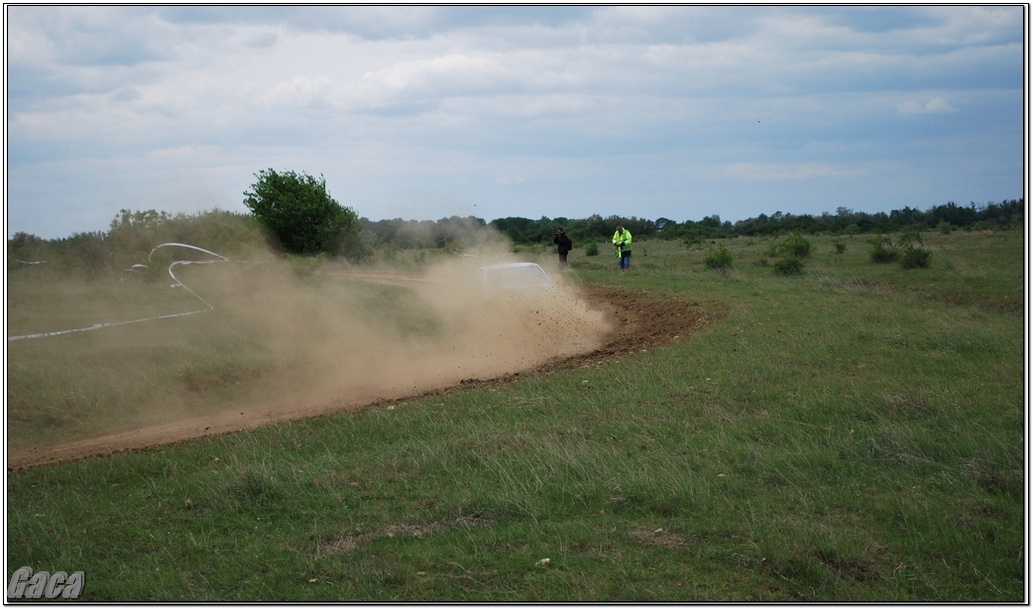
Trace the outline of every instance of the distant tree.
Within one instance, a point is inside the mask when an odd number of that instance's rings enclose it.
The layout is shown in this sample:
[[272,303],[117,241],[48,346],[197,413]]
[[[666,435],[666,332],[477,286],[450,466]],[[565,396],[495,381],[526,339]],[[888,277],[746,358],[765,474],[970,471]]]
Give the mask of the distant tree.
[[268,168],[254,175],[259,179],[245,194],[244,203],[261,224],[273,234],[285,251],[296,254],[339,253],[349,256],[362,254],[364,250],[360,236],[360,224],[354,211],[341,205],[328,194],[324,177],[317,179],[309,175],[292,171],[278,172]]
[[608,226],[607,222],[603,219],[601,215],[596,213],[589,216],[586,220],[582,235],[571,236],[572,239],[579,239],[583,241],[594,240],[602,240],[604,239],[608,241],[613,231],[613,227]]
[[697,223],[700,225],[706,227],[717,228],[721,226],[721,222],[719,214],[714,214],[706,217]]
[[45,252],[46,241],[33,234],[22,232],[16,232],[13,237],[7,241],[7,269],[18,268],[26,264],[44,263],[47,256]]
[[110,225],[106,240],[112,249],[123,252],[131,252],[137,255],[149,251],[162,240],[159,236],[162,230],[168,226],[173,217],[166,212],[152,209],[144,211],[134,211],[127,209],[121,209]]
[[8,240],[8,254],[15,255],[22,255],[27,251],[31,251],[39,248],[45,245],[46,241],[36,235],[19,231],[14,234],[12,238]]
[[665,217],[660,217],[655,221],[655,225],[658,232],[661,232],[670,227],[678,226],[676,225],[679,224],[675,221]]

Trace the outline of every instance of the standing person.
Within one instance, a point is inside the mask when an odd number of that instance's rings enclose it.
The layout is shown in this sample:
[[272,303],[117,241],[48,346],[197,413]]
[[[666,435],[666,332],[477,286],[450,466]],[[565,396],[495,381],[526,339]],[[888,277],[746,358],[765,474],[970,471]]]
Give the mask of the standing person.
[[573,247],[572,242],[566,234],[563,228],[558,228],[554,240],[554,244],[556,244],[558,248],[559,263],[561,268],[567,268],[567,255],[572,248]]
[[619,267],[623,273],[630,269],[631,259],[631,250],[632,236],[629,230],[625,230],[622,226],[618,226],[613,236],[612,241],[616,248],[616,253],[619,258]]

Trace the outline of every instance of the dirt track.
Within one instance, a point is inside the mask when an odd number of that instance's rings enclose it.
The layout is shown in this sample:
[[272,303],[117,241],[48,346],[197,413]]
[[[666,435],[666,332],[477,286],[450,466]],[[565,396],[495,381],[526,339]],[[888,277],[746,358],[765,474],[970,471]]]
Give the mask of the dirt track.
[[584,292],[592,307],[602,311],[614,322],[615,329],[602,347],[587,353],[551,361],[534,369],[487,379],[466,379],[453,386],[414,393],[401,399],[383,400],[359,406],[332,399],[317,403],[279,405],[274,409],[239,412],[235,411],[213,416],[185,420],[52,445],[42,445],[8,452],[8,470],[16,470],[42,465],[106,455],[122,451],[150,450],[195,438],[225,434],[266,425],[281,421],[318,416],[330,413],[366,407],[378,407],[436,393],[444,393],[471,386],[509,382],[524,374],[577,368],[601,363],[633,352],[658,346],[696,332],[707,323],[706,313],[681,301],[660,301],[637,293],[599,288],[585,288]]

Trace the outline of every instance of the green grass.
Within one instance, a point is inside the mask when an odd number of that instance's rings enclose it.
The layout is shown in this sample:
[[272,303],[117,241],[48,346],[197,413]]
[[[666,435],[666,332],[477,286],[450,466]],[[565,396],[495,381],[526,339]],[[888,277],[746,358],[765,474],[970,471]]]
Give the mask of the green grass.
[[[23,564],[38,570],[84,570],[86,600],[451,601],[919,601],[1022,602],[1025,591],[1024,499],[1023,234],[1014,231],[922,235],[932,261],[928,270],[870,264],[865,237],[843,238],[847,249],[837,255],[831,238],[813,237],[802,275],[780,276],[766,255],[769,239],[727,241],[733,267],[708,271],[703,250],[665,242],[636,242],[632,272],[620,275],[615,258],[571,255],[571,276],[579,281],[683,300],[711,314],[703,331],[651,352],[630,353],[620,361],[422,398],[382,408],[299,421],[132,454],[8,473],[8,574]],[[233,371],[275,364],[250,360],[245,340],[209,363]],[[433,333],[426,320],[406,313],[403,328]],[[130,359],[139,345],[126,344],[106,354]],[[8,365],[12,388],[31,372]]]

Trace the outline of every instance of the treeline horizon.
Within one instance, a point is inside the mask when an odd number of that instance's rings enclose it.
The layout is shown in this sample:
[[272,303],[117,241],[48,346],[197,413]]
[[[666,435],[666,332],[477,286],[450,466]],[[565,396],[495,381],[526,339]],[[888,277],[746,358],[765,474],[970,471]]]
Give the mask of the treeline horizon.
[[1017,199],[981,205],[960,206],[953,202],[935,206],[923,211],[905,206],[902,210],[870,213],[839,207],[834,214],[826,212],[819,216],[778,212],[735,222],[723,221],[715,214],[696,221],[679,222],[663,217],[653,220],[635,217],[593,215],[583,219],[541,217],[537,220],[521,217],[498,218],[487,222],[479,218],[454,216],[435,221],[423,221],[396,219],[372,221],[362,217],[363,231],[377,242],[404,248],[445,247],[450,243],[462,242],[462,233],[472,227],[490,226],[509,238],[515,244],[552,244],[557,228],[563,228],[575,244],[610,239],[617,226],[623,226],[637,238],[651,238],[693,240],[800,233],[805,234],[860,234],[939,229],[975,229],[1014,226],[1024,222],[1024,199]]
[[[735,222],[722,221],[716,213],[701,220],[680,222],[662,217],[655,220],[633,217],[592,215],[583,219],[506,217],[487,221],[473,216],[444,218],[435,221],[394,219],[373,221],[360,216],[362,247],[350,258],[360,262],[378,248],[408,249],[465,247],[476,244],[482,230],[492,227],[518,245],[551,245],[557,228],[562,227],[577,246],[593,242],[608,242],[617,226],[625,226],[637,239],[650,238],[686,241],[787,234],[879,234],[918,230],[991,229],[1022,225],[1025,214],[1023,198],[987,204],[962,206],[949,202],[923,211],[909,207],[887,213],[856,212],[843,206],[819,216],[778,212]],[[76,233],[67,238],[47,239],[19,231],[8,240],[8,269],[50,258],[63,261],[63,265],[89,271],[124,268],[144,259],[154,246],[166,242],[182,242],[231,255],[260,243],[278,246],[252,214],[214,210],[191,215],[154,211],[134,211],[122,209],[107,231]]]

